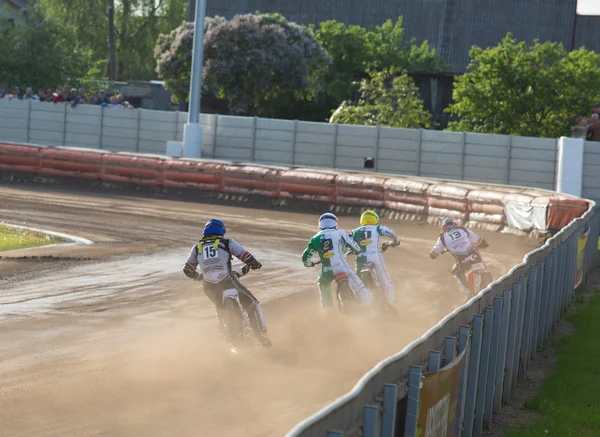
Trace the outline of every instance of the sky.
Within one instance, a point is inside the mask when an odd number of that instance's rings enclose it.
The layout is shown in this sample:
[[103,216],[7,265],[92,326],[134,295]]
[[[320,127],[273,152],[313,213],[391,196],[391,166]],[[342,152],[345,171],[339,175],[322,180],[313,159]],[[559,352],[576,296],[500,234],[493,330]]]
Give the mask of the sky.
[[577,14],[582,15],[593,15],[600,16],[600,0],[578,0],[577,7]]

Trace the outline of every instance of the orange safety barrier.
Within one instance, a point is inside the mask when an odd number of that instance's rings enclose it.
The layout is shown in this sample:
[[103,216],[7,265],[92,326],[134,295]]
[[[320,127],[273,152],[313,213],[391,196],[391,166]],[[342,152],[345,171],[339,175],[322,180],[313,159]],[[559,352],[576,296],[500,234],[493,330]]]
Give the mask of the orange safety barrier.
[[207,161],[191,159],[178,159],[70,148],[58,148],[17,144],[0,144],[0,170],[69,177],[179,188],[189,188],[215,192],[225,192],[310,200],[332,204],[387,208],[392,210],[421,216],[450,217],[473,222],[509,226],[523,230],[559,230],[590,208],[586,200],[566,195],[555,194],[542,190],[514,187],[493,186],[487,187],[477,184],[388,176],[376,174],[361,174],[321,169],[290,169],[284,167],[253,165],[237,165],[229,162]]
[[335,178],[338,173],[311,169],[309,170],[296,169],[294,170],[284,171],[280,173],[280,196],[286,198],[296,198],[301,199],[335,203]]
[[0,144],[0,169],[5,170],[10,170],[19,172],[36,173],[40,171],[39,152],[42,147],[6,144]]
[[162,164],[163,166],[163,159],[138,156],[126,154],[106,154],[103,158],[104,169],[103,174],[103,180],[110,182],[127,183],[137,183],[145,185],[161,186],[164,182]]
[[582,216],[586,212],[589,207],[588,202],[583,199],[558,195],[549,198],[547,214],[547,227],[551,230],[558,230],[568,225],[574,219]]
[[65,149],[43,148],[39,151],[40,165],[40,169],[39,174],[49,176],[77,177],[87,179],[101,179],[103,175],[103,160],[104,152],[90,151],[84,151],[80,149]]
[[164,182],[164,187],[197,189],[208,191],[220,191],[221,187],[221,171],[224,164],[220,163],[206,162],[185,159],[179,160],[170,159],[163,161],[163,172]]
[[383,207],[385,194],[383,186],[388,178],[379,175],[343,174],[335,178],[335,186],[337,202],[344,205],[362,205],[372,207]]
[[264,195],[270,197],[279,197],[280,187],[280,171],[276,169],[263,166],[241,165],[224,165],[221,170],[221,185],[224,192],[247,194]]

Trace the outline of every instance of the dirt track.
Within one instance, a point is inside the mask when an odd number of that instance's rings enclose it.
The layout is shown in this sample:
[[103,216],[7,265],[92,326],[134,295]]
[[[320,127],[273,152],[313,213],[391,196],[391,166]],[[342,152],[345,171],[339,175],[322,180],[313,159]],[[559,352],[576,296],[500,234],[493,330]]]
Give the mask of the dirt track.
[[[317,216],[108,195],[63,192],[56,189],[0,186],[0,220],[79,235],[97,243],[91,246],[45,248],[13,253],[0,260],[0,436],[126,436],[281,436],[296,423],[350,389],[360,376],[385,356],[398,351],[462,302],[449,273],[450,257],[430,262],[428,252],[438,233],[437,228],[415,223],[386,222],[399,233],[403,245],[385,255],[398,297],[400,316],[398,322],[350,321],[337,317],[325,318],[319,308],[315,269],[304,269],[298,257],[314,231]],[[230,236],[242,242],[266,267],[243,279],[262,302],[275,348],[252,357],[231,355],[218,335],[212,307],[198,286],[183,276],[180,269],[206,218],[217,215],[227,223]],[[485,233],[491,245],[486,258],[495,277],[519,261],[536,243],[521,238]],[[69,257],[71,261],[14,259],[25,255]],[[356,218],[341,218],[342,228],[355,227]]]

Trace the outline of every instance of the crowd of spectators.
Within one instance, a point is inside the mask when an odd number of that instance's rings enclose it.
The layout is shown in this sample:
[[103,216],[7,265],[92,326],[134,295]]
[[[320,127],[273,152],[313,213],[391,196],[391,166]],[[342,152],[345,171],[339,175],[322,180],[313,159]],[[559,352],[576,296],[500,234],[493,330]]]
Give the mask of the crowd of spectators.
[[576,121],[578,126],[585,127],[587,130],[587,140],[592,141],[600,141],[600,103],[597,103],[594,107],[594,111],[590,116],[586,118],[581,114],[576,114]]
[[16,86],[11,93],[5,91],[2,87],[2,83],[0,81],[0,99],[35,100],[45,102],[58,103],[65,102],[70,103],[72,107],[81,104],[88,104],[99,105],[111,108],[118,108],[133,109],[133,107],[125,98],[122,93],[108,97],[104,90],[100,90],[96,95],[91,98],[87,96],[84,88],[71,88],[67,86],[62,89],[57,87],[54,91],[50,88],[44,89],[40,88],[36,95],[33,91],[32,87],[27,87],[24,93],[22,93],[20,87]]

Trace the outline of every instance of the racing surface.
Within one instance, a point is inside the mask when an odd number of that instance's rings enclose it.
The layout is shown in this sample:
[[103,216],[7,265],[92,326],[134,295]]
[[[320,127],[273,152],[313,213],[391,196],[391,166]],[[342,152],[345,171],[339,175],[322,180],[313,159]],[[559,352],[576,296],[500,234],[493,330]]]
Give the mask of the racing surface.
[[[450,273],[452,262],[448,254],[432,262],[427,254],[439,233],[438,228],[417,222],[381,221],[398,232],[402,245],[385,253],[386,262],[396,288],[399,319],[387,322],[366,316],[355,320],[339,316],[335,310],[327,316],[320,309],[316,281],[318,269],[304,269],[299,257],[308,240],[316,231],[317,215],[240,208],[118,195],[108,192],[71,192],[52,187],[0,186],[0,221],[73,234],[94,241],[95,245],[50,247],[0,254],[0,436],[125,436],[281,436],[298,422],[351,389],[360,377],[380,360],[402,349],[463,302]],[[206,220],[214,216],[226,221],[229,237],[235,238],[263,263],[264,268],[241,279],[262,302],[274,349],[258,349],[255,354],[232,354],[219,335],[214,310],[198,284],[184,277],[181,269]],[[538,243],[524,238],[483,232],[491,246],[483,254],[494,277],[504,274]],[[357,217],[341,217],[341,228],[348,230],[358,225]]]

